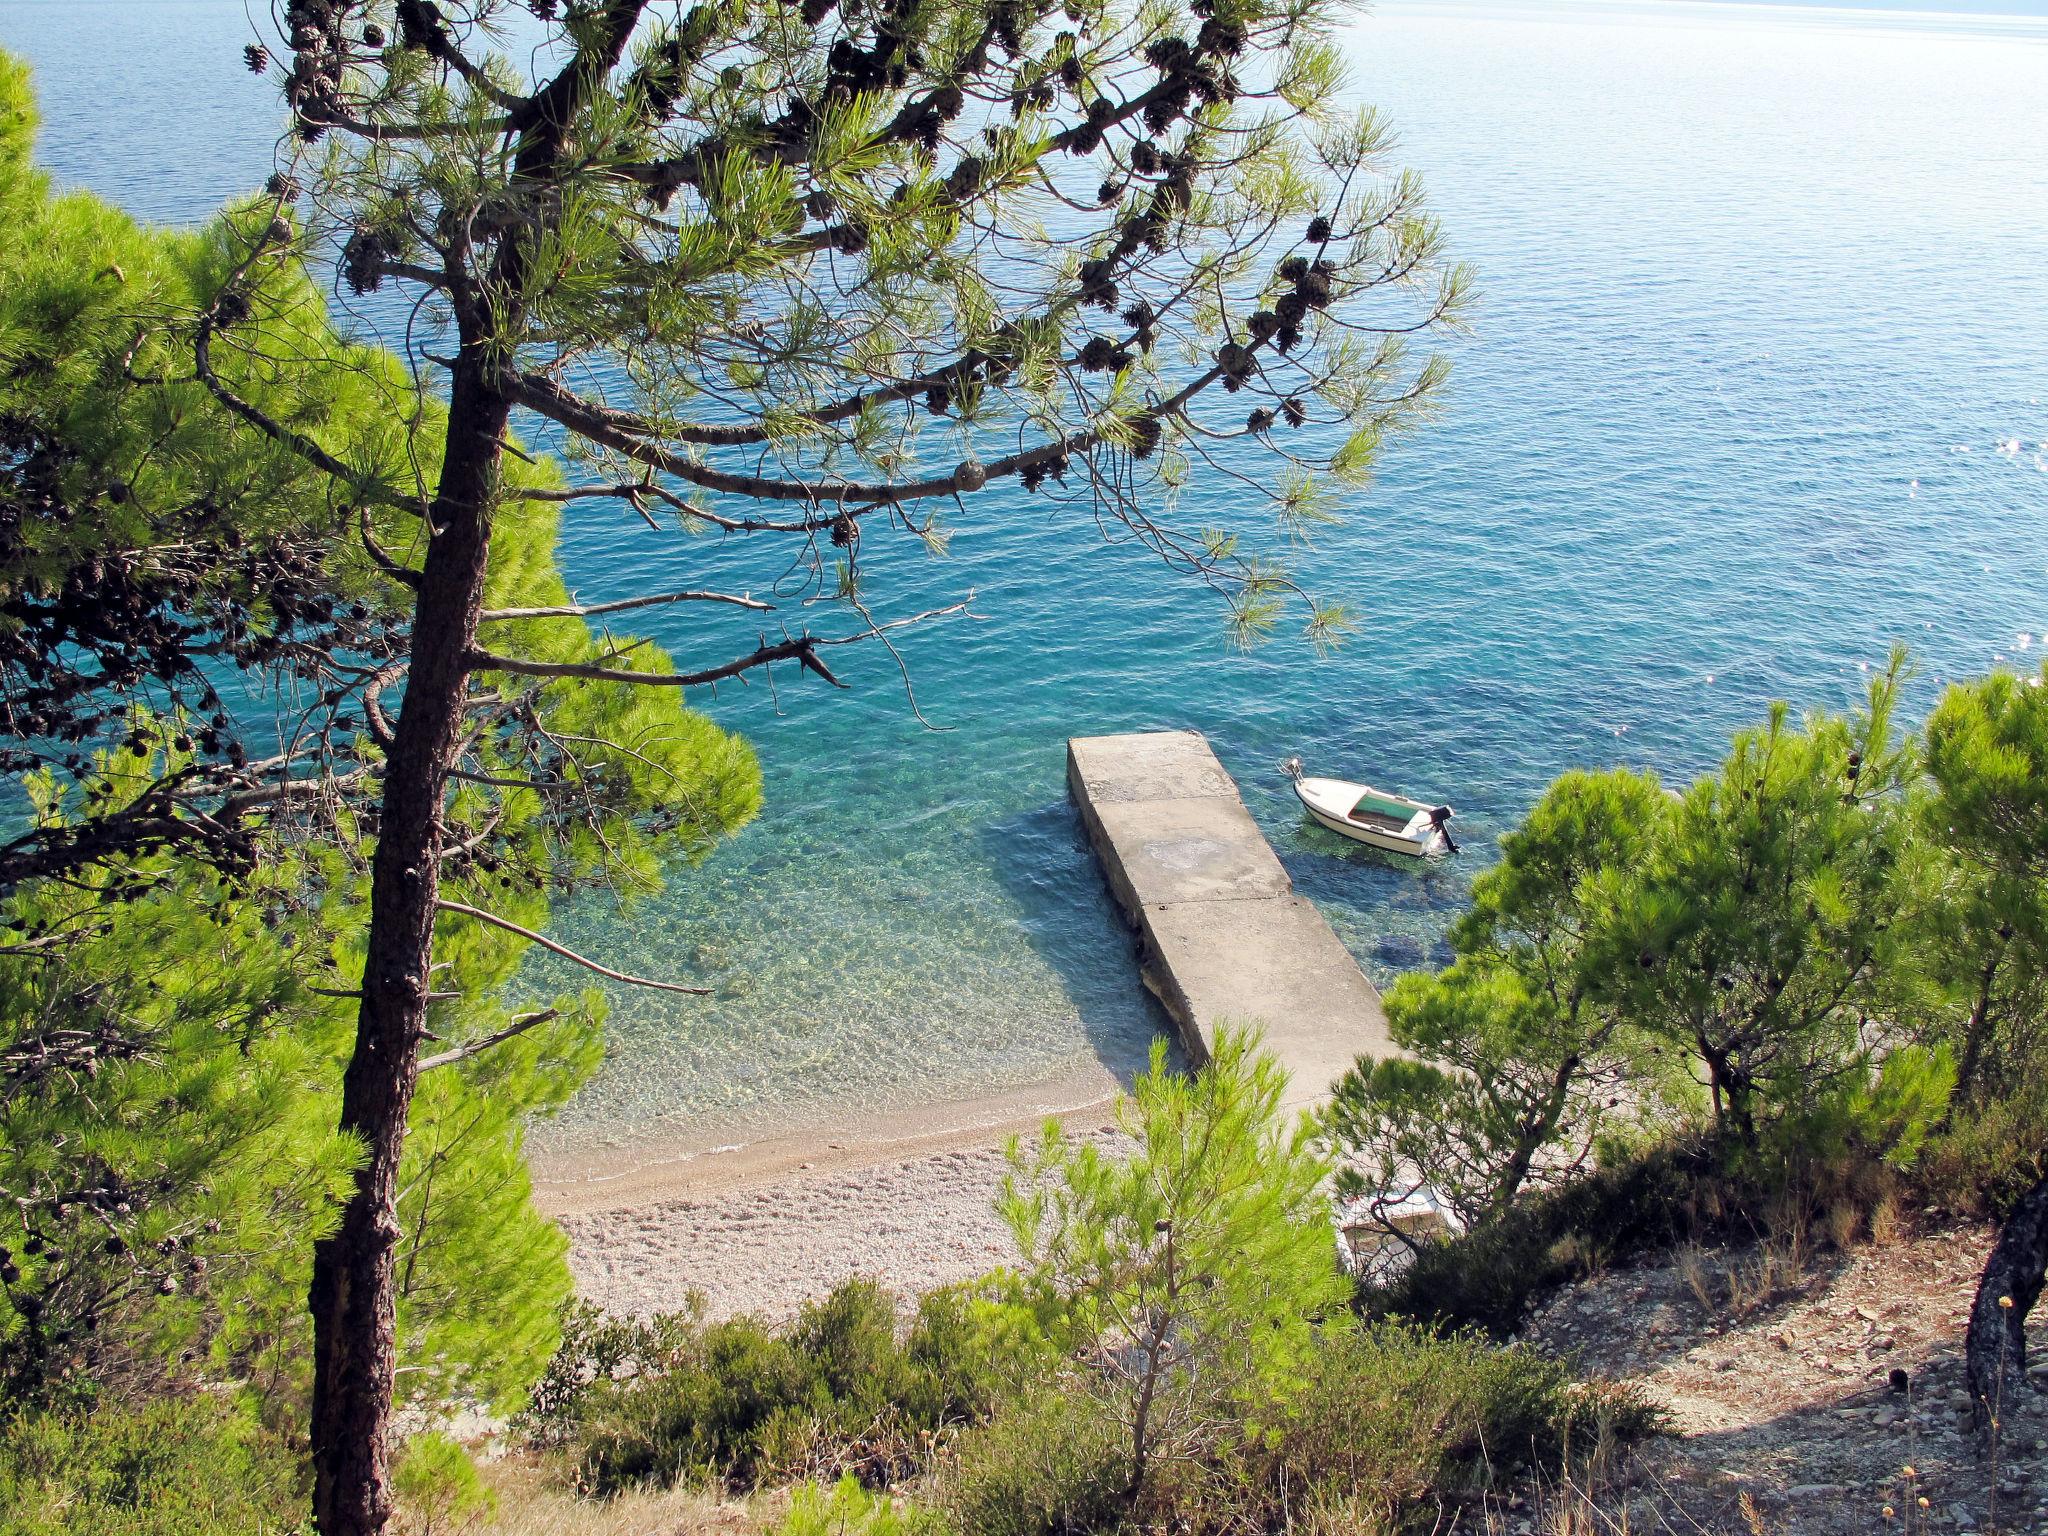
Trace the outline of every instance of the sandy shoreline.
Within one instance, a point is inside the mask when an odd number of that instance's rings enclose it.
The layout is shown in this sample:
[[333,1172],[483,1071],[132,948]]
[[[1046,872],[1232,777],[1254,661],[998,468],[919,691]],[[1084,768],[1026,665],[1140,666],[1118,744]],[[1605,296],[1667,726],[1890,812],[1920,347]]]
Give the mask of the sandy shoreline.
[[1109,1067],[1093,1063],[1042,1083],[910,1109],[852,1115],[738,1144],[676,1140],[570,1153],[536,1151],[532,1159],[536,1203],[557,1220],[571,1241],[570,1261],[581,1296],[611,1312],[639,1315],[681,1307],[693,1291],[703,1293],[714,1317],[749,1312],[780,1319],[850,1275],[868,1276],[907,1296],[981,1273],[1014,1257],[993,1202],[1006,1168],[1005,1143],[1056,1116],[1078,1133],[1105,1134],[1122,1081]]

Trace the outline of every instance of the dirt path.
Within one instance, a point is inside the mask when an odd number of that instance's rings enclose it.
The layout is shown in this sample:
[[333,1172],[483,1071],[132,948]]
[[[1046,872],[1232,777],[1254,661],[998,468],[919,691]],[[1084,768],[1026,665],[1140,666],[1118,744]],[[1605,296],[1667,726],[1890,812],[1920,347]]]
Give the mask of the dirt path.
[[[1584,1373],[1634,1380],[1670,1412],[1674,1437],[1651,1450],[1624,1489],[1603,1502],[1635,1532],[1937,1533],[2048,1532],[2048,1389],[2004,1416],[1995,1468],[1969,1428],[1960,1346],[1962,1323],[1992,1234],[1982,1227],[1940,1225],[1806,1267],[1756,1251],[1687,1253],[1652,1266],[1619,1271],[1561,1293],[1534,1320],[1529,1337],[1576,1360]],[[2029,1351],[2044,1389],[2042,1328],[2036,1327]],[[1506,1532],[1534,1525],[1510,1518]]]

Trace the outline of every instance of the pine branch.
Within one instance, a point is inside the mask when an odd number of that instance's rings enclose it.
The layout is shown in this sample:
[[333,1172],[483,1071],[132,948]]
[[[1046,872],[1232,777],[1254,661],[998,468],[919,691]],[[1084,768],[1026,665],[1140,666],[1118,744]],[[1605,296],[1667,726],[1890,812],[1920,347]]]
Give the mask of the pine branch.
[[689,687],[719,681],[776,661],[794,660],[836,687],[846,687],[814,654],[819,645],[833,642],[807,636],[772,644],[764,642],[752,653],[712,668],[689,673],[664,674],[606,667],[598,664],[540,662],[472,649],[464,659],[473,670],[488,670],[549,679],[573,679],[662,687]]
[[480,622],[492,622],[559,617],[584,618],[656,606],[687,602],[706,602],[736,606],[755,611],[774,611],[774,605],[744,596],[701,590],[687,590],[632,598],[596,604],[486,610],[479,615]]
[[472,1058],[495,1046],[559,1017],[559,1009],[549,1008],[516,1018],[507,1028],[422,1059],[416,1069],[422,1073]]
[[512,933],[582,967],[613,980],[632,985],[687,995],[711,995],[711,989],[655,980],[617,971],[584,956],[535,931],[495,914],[460,902],[440,898],[435,901],[436,909],[470,917]]

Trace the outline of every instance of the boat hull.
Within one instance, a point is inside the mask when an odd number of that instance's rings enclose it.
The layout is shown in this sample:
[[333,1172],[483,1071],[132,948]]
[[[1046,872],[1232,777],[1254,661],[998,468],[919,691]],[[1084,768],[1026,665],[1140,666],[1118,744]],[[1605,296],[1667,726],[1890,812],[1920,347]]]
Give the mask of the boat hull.
[[1441,848],[1448,848],[1441,831],[1430,820],[1430,807],[1403,795],[1392,795],[1366,784],[1354,784],[1340,778],[1307,778],[1295,774],[1294,797],[1319,827],[1325,827],[1339,836],[1391,854],[1406,854],[1411,858],[1426,858]]
[[1376,827],[1363,827],[1354,821],[1321,811],[1305,801],[1299,805],[1319,827],[1329,827],[1337,836],[1366,844],[1366,848],[1379,848],[1390,854],[1406,854],[1411,858],[1427,858],[1438,841],[1435,833],[1423,843],[1397,831],[1381,831]]

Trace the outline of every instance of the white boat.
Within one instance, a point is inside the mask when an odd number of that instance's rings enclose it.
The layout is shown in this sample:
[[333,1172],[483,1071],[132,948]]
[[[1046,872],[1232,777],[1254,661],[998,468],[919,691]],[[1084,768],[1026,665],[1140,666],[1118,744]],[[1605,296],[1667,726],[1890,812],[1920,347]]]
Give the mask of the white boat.
[[1376,848],[1417,857],[1458,850],[1446,827],[1454,814],[1449,806],[1430,804],[1359,783],[1304,775],[1300,758],[1291,758],[1283,765],[1292,780],[1296,794],[1312,819],[1332,832]]

